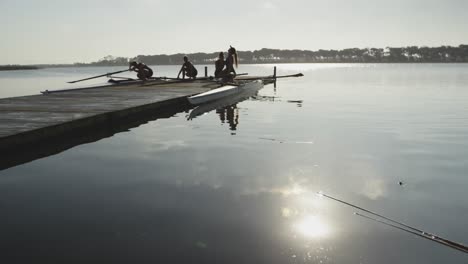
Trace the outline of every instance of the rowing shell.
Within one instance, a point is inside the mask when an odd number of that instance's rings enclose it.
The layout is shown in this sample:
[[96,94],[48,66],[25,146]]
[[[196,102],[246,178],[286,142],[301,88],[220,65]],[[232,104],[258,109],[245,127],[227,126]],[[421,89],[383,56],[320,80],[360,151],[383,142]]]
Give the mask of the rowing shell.
[[217,109],[221,109],[228,106],[233,105],[248,99],[258,94],[258,91],[263,88],[263,85],[250,85],[250,88],[244,87],[241,92],[212,101],[202,104],[193,109],[188,116],[187,119],[190,120],[209,112]]
[[262,81],[254,81],[236,85],[228,85],[218,88],[213,89],[209,91],[192,96],[187,98],[191,105],[198,105],[217,100],[226,97],[235,95],[240,93],[246,90],[255,89],[261,89],[264,85]]

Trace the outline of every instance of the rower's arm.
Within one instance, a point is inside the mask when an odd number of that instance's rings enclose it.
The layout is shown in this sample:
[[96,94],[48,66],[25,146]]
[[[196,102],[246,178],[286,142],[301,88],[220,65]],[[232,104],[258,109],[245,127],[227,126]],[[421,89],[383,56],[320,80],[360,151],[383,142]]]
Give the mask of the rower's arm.
[[182,72],[186,66],[186,64],[184,63],[181,68],[178,74],[177,79],[179,79],[179,77]]
[[183,70],[183,65],[179,72],[177,76],[177,79],[179,79],[180,75]]

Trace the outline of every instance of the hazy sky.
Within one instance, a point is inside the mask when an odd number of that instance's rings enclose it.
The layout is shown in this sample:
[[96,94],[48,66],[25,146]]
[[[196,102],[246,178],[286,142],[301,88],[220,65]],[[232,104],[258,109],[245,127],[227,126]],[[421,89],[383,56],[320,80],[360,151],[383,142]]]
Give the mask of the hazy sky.
[[241,50],[251,50],[263,48],[302,49],[330,49],[419,45],[434,46],[468,44],[468,0],[395,0],[391,1],[375,0],[248,0],[226,1],[204,0],[74,0],[0,0],[0,64],[66,63],[95,61],[107,55],[130,57],[140,55],[219,51],[227,49],[230,44]]

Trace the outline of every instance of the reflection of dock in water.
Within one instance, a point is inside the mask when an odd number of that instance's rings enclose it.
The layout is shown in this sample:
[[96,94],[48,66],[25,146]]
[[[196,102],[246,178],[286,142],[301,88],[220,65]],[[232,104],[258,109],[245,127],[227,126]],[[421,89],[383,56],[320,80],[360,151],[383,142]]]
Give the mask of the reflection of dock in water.
[[95,142],[104,138],[110,137],[118,133],[128,131],[132,128],[134,128],[154,120],[169,118],[177,114],[188,110],[191,107],[187,104],[180,104],[165,108],[153,109],[138,112],[138,114],[130,115],[124,118],[116,119],[111,122],[98,124],[59,135],[36,141],[30,144],[24,144],[8,151],[8,155],[2,155],[2,159],[0,159],[0,170],[23,164],[38,159],[54,155],[79,145]]

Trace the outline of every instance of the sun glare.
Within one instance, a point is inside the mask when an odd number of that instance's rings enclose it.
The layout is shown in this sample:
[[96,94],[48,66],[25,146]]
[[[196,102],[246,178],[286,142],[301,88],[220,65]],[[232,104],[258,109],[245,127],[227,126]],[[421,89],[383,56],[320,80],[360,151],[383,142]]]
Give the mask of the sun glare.
[[328,236],[330,232],[328,225],[321,219],[317,216],[310,215],[305,217],[299,221],[294,225],[294,230],[300,234],[308,238],[322,238]]

